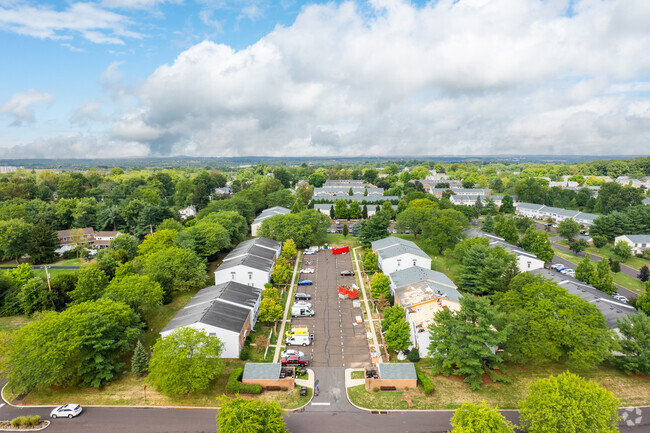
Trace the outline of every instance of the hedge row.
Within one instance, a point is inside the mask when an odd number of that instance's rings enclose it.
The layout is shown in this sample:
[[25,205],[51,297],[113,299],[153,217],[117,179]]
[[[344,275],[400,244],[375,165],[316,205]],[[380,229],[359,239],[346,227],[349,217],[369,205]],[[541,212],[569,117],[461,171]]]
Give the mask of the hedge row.
[[432,394],[434,390],[434,386],[430,378],[425,374],[421,372],[417,372],[417,377],[418,385],[421,385],[425,394],[428,395]]
[[238,368],[233,370],[229,377],[226,387],[226,392],[229,394],[259,394],[263,391],[261,385],[257,384],[245,384],[241,382],[243,374],[243,368]]

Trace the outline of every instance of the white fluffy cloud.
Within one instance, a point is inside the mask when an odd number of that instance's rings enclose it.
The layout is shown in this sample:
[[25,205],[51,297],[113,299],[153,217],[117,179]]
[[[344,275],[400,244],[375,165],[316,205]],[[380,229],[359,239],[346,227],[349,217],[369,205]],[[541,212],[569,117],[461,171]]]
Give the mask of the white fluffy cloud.
[[6,6],[0,5],[0,29],[38,38],[59,39],[70,39],[77,33],[87,40],[100,44],[113,44],[124,45],[123,38],[140,38],[142,35],[127,29],[132,23],[127,17],[105,9],[94,3],[71,3],[66,10],[56,10],[46,5],[39,5],[33,6],[27,3],[19,2],[9,2]]
[[13,117],[12,125],[18,126],[25,122],[26,123],[34,122],[35,118],[33,105],[50,105],[53,101],[53,97],[51,94],[39,92],[33,89],[31,89],[26,92],[16,93],[0,107],[0,115],[7,115]]
[[[551,154],[647,154],[650,125],[650,49],[650,1],[641,0],[437,0],[422,7],[398,0],[373,0],[369,3],[306,5],[290,27],[279,26],[250,47],[239,50],[207,40],[182,52],[172,64],[160,66],[133,94],[139,99],[136,108],[126,108],[110,129],[104,144],[129,143],[128,149],[156,155],[265,155],[286,156],[330,155]],[[119,63],[106,70],[112,82]]]

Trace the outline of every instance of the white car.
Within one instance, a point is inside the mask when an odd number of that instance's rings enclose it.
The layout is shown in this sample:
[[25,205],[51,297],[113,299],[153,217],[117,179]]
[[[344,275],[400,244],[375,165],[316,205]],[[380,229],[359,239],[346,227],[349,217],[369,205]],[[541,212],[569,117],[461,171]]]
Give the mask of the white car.
[[59,406],[52,410],[50,416],[53,418],[61,418],[63,417],[72,418],[79,415],[82,411],[82,407],[77,404],[65,404],[67,405]]
[[282,351],[281,354],[281,358],[286,358],[287,356],[291,356],[295,355],[301,357],[305,356],[303,355],[305,354],[301,351],[296,350],[292,349],[287,349],[289,350]]
[[305,273],[310,274],[315,272],[316,271],[312,268],[305,268],[300,270],[300,273]]
[[616,293],[612,295],[612,297],[622,302],[627,303],[628,303],[628,299],[624,296],[617,293]]
[[307,255],[314,255],[316,252],[315,251],[310,249],[306,249],[305,251],[304,249],[304,254]]
[[312,306],[312,304],[308,302],[304,301],[295,301],[293,305],[298,307],[307,308],[311,308]]

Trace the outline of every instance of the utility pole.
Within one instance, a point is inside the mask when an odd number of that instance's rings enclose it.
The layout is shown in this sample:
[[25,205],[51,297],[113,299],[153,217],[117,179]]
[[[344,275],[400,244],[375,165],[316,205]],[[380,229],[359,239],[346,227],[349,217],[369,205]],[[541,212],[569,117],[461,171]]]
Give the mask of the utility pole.
[[[48,287],[48,288],[51,294],[52,291],[51,288],[50,277],[47,266],[45,264],[44,266],[44,270],[45,270]],[[55,307],[55,306],[52,295],[50,297],[53,307]]]

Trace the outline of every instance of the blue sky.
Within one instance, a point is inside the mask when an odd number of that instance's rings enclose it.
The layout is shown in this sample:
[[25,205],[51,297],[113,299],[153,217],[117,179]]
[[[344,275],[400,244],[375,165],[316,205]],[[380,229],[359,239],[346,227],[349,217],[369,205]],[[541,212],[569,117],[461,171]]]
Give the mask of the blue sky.
[[351,2],[134,0],[60,1],[0,0],[0,51],[4,67],[0,68],[0,157],[200,155],[317,155],[556,154],[649,154],[650,127],[650,2],[641,0],[444,0],[416,2],[381,0]]

